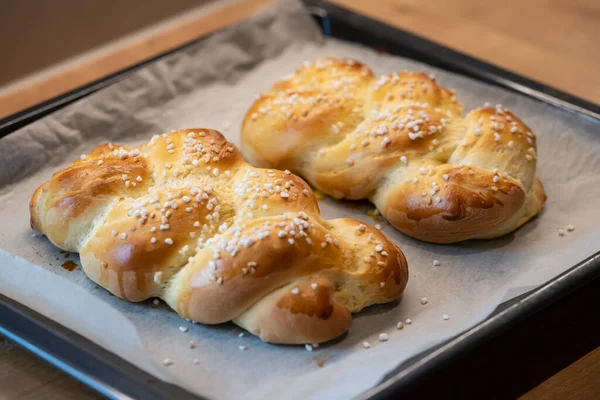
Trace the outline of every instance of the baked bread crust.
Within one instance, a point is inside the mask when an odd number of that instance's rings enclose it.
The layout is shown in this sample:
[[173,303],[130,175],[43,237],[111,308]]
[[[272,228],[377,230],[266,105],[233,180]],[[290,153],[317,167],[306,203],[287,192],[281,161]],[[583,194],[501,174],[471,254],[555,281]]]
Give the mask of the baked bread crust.
[[389,302],[399,298],[408,280],[407,264],[403,253],[377,229],[352,219],[323,220],[310,186],[288,171],[257,169],[246,163],[237,148],[216,131],[205,129],[187,129],[153,137],[148,143],[137,148],[105,144],[58,173],[35,191],[30,206],[32,228],[46,235],[57,247],[80,254],[82,267],[89,278],[119,297],[134,303],[158,296],[183,317],[206,324],[216,324],[231,320],[266,341],[276,343],[320,343],[334,338],[349,330],[352,313],[373,304]]
[[454,92],[437,85],[433,77],[421,73],[403,72],[385,75],[377,79],[366,65],[350,59],[327,58],[301,66],[294,75],[273,85],[272,89],[258,98],[247,112],[242,125],[242,150],[247,160],[258,166],[290,169],[324,192],[336,198],[369,199],[392,225],[406,234],[428,242],[449,243],[475,238],[493,238],[514,230],[539,212],[547,199],[542,186],[536,175],[536,137],[526,125],[506,108],[487,106],[471,111],[462,119],[463,106],[457,102]]

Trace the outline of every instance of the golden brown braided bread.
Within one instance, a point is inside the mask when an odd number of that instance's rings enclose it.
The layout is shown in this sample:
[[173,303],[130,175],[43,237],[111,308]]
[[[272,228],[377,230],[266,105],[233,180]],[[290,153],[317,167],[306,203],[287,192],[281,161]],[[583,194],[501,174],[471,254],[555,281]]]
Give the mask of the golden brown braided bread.
[[183,317],[206,324],[232,321],[269,342],[282,343],[319,343],[337,337],[349,329],[352,313],[372,304],[390,302],[400,296],[408,280],[407,264],[402,252],[377,229],[352,219],[323,220],[316,199],[305,182],[288,171],[257,169],[246,163],[237,148],[215,130],[192,129],[156,136],[137,149],[109,144],[101,146],[52,177],[34,193],[30,206],[32,227],[45,235],[59,248],[80,253],[82,267],[89,278],[121,298],[135,302],[159,296]]
[[454,92],[436,85],[434,78],[421,73],[404,72],[385,75],[377,80],[370,69],[357,61],[328,58],[303,65],[293,76],[274,84],[272,89],[258,98],[246,114],[242,128],[242,150],[246,158],[256,166],[290,169],[304,177],[315,187],[336,198],[371,200],[387,220],[400,231],[422,240],[439,243],[449,243],[474,238],[493,238],[514,230],[539,212],[547,199],[536,173],[536,137],[522,121],[502,106],[484,106],[461,118],[463,106],[457,102]]

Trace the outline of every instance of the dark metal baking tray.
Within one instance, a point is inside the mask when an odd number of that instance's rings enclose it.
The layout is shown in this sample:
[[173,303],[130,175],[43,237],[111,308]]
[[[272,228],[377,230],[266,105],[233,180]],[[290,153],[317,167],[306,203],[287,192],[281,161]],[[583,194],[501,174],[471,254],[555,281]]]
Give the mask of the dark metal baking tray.
[[[184,390],[157,379],[71,330],[0,294],[0,333],[16,342],[45,360],[109,398],[122,399],[165,399],[169,398],[188,399],[202,399]],[[327,2],[304,0],[326,35],[340,39],[355,42],[393,54],[401,55],[502,87],[564,109],[600,123],[600,106],[455,51],[430,41]],[[500,305],[488,319],[466,332],[411,359],[390,373],[375,387],[358,397],[361,399],[381,399],[395,397],[422,382],[432,374],[455,360],[581,287],[600,278],[600,251],[537,289]],[[0,137],[5,135],[54,111],[122,79],[131,72],[201,40],[206,40],[206,36],[40,104],[0,120]]]

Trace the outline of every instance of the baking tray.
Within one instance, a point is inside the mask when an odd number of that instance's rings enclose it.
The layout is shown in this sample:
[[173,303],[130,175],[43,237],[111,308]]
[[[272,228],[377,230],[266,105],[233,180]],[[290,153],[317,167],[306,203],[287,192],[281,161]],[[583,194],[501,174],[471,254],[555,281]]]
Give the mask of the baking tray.
[[[161,381],[67,328],[0,294],[0,334],[4,335],[109,398],[122,399],[170,399],[202,399],[174,385]],[[430,41],[327,2],[306,0],[305,3],[327,36],[354,42],[389,53],[400,55],[501,87],[569,111],[581,117],[600,123],[600,106],[594,104],[468,56]],[[358,397],[362,399],[380,399],[398,396],[424,380],[436,371],[568,294],[600,277],[600,251],[538,288],[500,305],[488,319],[466,332],[411,359],[390,373],[375,387]],[[199,41],[206,40],[207,36],[152,58],[45,102],[0,120],[0,137],[5,135],[54,111],[122,79],[129,73]]]

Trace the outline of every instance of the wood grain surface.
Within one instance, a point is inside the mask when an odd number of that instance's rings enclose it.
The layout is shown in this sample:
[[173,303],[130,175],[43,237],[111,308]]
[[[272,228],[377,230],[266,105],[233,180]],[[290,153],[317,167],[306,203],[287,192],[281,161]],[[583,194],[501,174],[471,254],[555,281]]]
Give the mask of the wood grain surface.
[[545,400],[556,399],[571,400],[585,400],[600,399],[600,385],[598,381],[600,378],[600,347],[584,356],[576,362],[570,365],[551,377],[520,397],[520,400],[532,400],[536,399]]
[[520,0],[486,1],[468,0],[386,0],[382,1],[364,0],[332,0],[334,2],[387,23],[420,35],[457,50],[596,103],[600,103],[600,46],[598,42],[600,35],[600,0]]
[[[600,0],[506,0],[498,2],[485,2],[474,0],[333,0],[334,2],[387,23],[426,37],[450,47],[594,102],[600,103],[600,46],[597,41],[600,36]],[[53,69],[51,74],[43,74],[0,90],[0,118],[43,101],[240,20],[271,0],[231,0],[194,10],[185,17],[131,38],[113,44],[109,47]],[[555,351],[567,353],[579,339],[578,326],[574,325],[561,342],[541,350],[538,359],[529,359],[522,354],[514,353],[514,363],[527,365],[523,373],[513,374],[494,364],[494,358],[484,349],[465,357],[466,363],[476,367],[462,369],[464,374],[450,382],[456,388],[485,376],[498,375],[513,382],[523,382],[513,391],[502,390],[506,385],[497,383],[484,398],[561,399],[591,399],[600,397],[600,335],[592,336],[584,349],[580,348],[577,358],[562,357],[554,370],[543,376],[535,373],[536,379],[522,379],[526,371],[546,371],[542,366],[544,358],[552,359]],[[8,341],[0,338],[0,399],[96,399],[99,395]],[[511,346],[526,337],[539,337],[541,327],[532,326],[516,337],[509,337],[485,348],[510,355]],[[578,302],[578,296],[569,302],[552,307],[548,318],[552,322],[552,315],[561,315],[567,319]],[[587,304],[598,302],[600,295],[579,300]],[[580,334],[596,333],[588,328]],[[441,382],[449,376],[442,374]],[[439,386],[450,394],[447,387]]]
[[[144,0],[141,8],[139,0],[112,0],[92,1],[70,0],[18,0],[18,1],[0,1],[0,48],[5,59],[0,70],[0,86],[64,60],[159,22],[190,10],[202,3],[207,3],[213,0]],[[36,29],[23,29],[24,24]],[[39,37],[43,31],[43,42]],[[108,20],[111,28],[106,29]]]
[[[243,19],[261,6],[270,2],[269,0],[238,0],[223,2],[223,5],[212,3],[194,10],[187,15],[171,21],[158,29],[153,29],[133,38],[126,38],[107,47],[62,66],[57,67],[49,77],[44,74],[39,78],[26,79],[4,90],[0,89],[0,118],[27,108],[137,63],[188,42],[194,39]],[[141,4],[143,0],[136,0]]]

